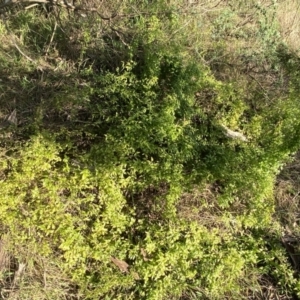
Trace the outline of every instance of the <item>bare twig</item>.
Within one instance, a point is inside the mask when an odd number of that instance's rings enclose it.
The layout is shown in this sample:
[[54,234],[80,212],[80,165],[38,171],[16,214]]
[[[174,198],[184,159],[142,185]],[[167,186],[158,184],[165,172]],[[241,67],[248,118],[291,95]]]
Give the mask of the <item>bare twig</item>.
[[[39,64],[31,58],[22,51],[17,44],[15,38],[14,34],[10,34],[10,37],[13,44],[20,54],[23,56],[29,61],[36,65]],[[10,30],[8,25],[4,17],[2,15],[2,19],[6,29],[9,34],[10,32]]]
[[49,51],[50,48],[53,41],[54,36],[57,28],[57,22],[55,22],[55,23],[52,35],[51,36],[49,44],[45,53],[46,57],[48,55]]
[[247,74],[250,78],[256,82],[261,89],[265,95],[266,96],[267,96],[267,92],[266,91],[259,81],[253,76],[251,74],[247,73]]
[[33,4],[32,4],[28,6],[25,7],[25,10],[27,10],[38,5],[39,5],[39,3],[35,3]]
[[24,0],[26,1],[22,0],[8,0],[10,1],[6,1],[0,5],[0,9],[6,7],[13,6],[11,5],[26,3],[30,4],[31,3],[44,4],[50,2],[47,0]]
[[[66,1],[48,0],[9,0],[4,2],[4,3],[0,5],[0,9],[6,7],[18,4],[30,4],[24,9],[28,9],[35,6],[39,4],[52,4],[50,5],[66,8],[75,12],[93,12],[97,14],[102,20],[109,21],[117,17],[122,18],[129,18],[143,15],[144,16],[151,15],[154,13],[142,12],[138,12],[135,14],[118,14],[118,12],[113,12],[110,16],[106,16],[99,12],[99,8],[94,7],[90,8],[87,8],[82,5],[78,5],[76,6]],[[176,9],[177,13],[184,14],[202,14],[214,10],[222,1],[222,0],[214,6],[208,9],[202,9],[202,12],[197,12],[185,9]],[[164,15],[170,11],[161,11],[156,13],[156,15]]]
[[122,36],[122,32],[112,27],[110,27],[112,31],[114,31],[118,37],[119,37],[121,41],[125,46],[129,47],[129,46],[125,41]]
[[13,35],[12,34],[11,39],[14,45],[21,55],[23,55],[26,59],[35,64],[36,64],[36,62],[28,56],[21,50],[17,44]]
[[[10,30],[4,18],[2,18],[4,23],[6,27],[7,32],[9,32],[10,34],[9,36],[10,36],[12,43],[21,55],[25,57],[25,58],[36,66],[39,70],[43,71],[44,68],[50,68],[52,67],[48,64],[44,62],[40,62],[33,59],[24,53],[17,44],[15,38],[15,37],[12,32],[11,34],[10,32]],[[11,57],[9,54],[5,53],[7,55],[11,58]]]
[[232,130],[225,126],[226,125],[221,124],[221,126],[225,131],[226,136],[233,139],[238,139],[242,141],[246,142],[248,141],[247,137],[242,134],[242,133],[235,131]]
[[13,285],[14,287],[17,283],[18,284],[19,281],[21,277],[24,272],[26,266],[27,265],[23,263],[19,263],[19,266],[17,271],[15,272],[13,281]]

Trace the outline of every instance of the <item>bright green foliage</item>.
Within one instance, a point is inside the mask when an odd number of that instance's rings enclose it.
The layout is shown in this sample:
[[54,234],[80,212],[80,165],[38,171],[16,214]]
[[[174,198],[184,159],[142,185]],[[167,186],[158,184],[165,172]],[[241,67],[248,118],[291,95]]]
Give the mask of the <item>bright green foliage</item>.
[[[219,39],[231,34],[240,15],[228,7],[207,28],[217,49],[212,53],[199,42],[192,47],[187,35],[191,20],[183,24],[183,15],[174,1],[168,5],[163,1],[155,1],[147,13],[133,17],[126,21],[116,20],[120,33],[111,27],[101,37],[96,33],[103,21],[96,17],[77,21],[81,48],[71,54],[63,46],[69,46],[61,29],[54,37],[59,52],[75,62],[67,76],[59,71],[60,65],[47,73],[38,87],[29,78],[34,77],[33,66],[29,64],[22,71],[17,86],[24,90],[23,98],[37,97],[27,121],[14,131],[6,129],[15,139],[9,145],[1,135],[0,189],[1,193],[0,220],[1,233],[9,235],[13,252],[21,246],[50,260],[55,258],[61,268],[78,287],[83,299],[178,299],[186,293],[196,291],[199,299],[223,299],[226,295],[239,300],[244,287],[241,282],[250,274],[268,274],[283,288],[299,291],[298,284],[286,259],[272,223],[274,182],[277,172],[290,155],[299,149],[300,111],[297,98],[298,84],[296,73],[297,58],[286,58],[287,52],[279,51],[276,31],[263,8],[254,6],[260,13],[261,52],[252,52],[251,63],[273,65],[277,84],[281,74],[289,73],[291,77],[290,87],[279,96],[266,84],[267,92],[257,91],[257,87],[243,82],[247,76],[242,74],[243,80],[235,80],[235,75],[222,80],[222,70],[204,60],[225,51],[228,46]],[[51,25],[44,20],[39,27],[37,14],[25,12],[15,17],[18,22],[10,24],[17,33],[21,26],[25,45],[40,55],[43,43],[40,39],[46,33],[51,34]],[[194,189],[202,192],[205,186],[210,186],[213,199],[202,195],[196,204],[190,201],[190,216],[182,215],[182,198]],[[210,222],[200,217],[206,208],[214,208]],[[224,128],[243,134],[247,139],[231,138]],[[249,32],[241,30],[235,38],[247,39]],[[125,0],[124,12],[132,14],[133,8]],[[148,1],[141,1],[139,9],[148,8]],[[40,33],[35,39],[29,34],[40,28]],[[263,51],[271,44],[275,45],[271,52]],[[2,89],[10,95],[12,91],[1,85]],[[68,34],[72,30],[63,19]],[[198,218],[191,217],[194,210],[199,213]],[[237,59],[248,59],[246,52]],[[51,82],[57,83],[55,93]],[[234,59],[228,55],[223,61]]]
[[[71,166],[76,164],[58,154],[63,150],[46,135],[34,138],[30,144],[25,147],[18,156],[19,160],[11,159],[7,162],[10,167],[6,180],[1,182],[2,199],[1,212],[1,219],[13,239],[36,252],[51,257],[52,250],[63,257],[63,266],[68,273],[72,274],[74,280],[80,282],[86,277],[87,295],[94,297],[108,293],[112,295],[118,291],[132,287],[135,283],[131,273],[125,276],[115,269],[109,260],[112,255],[122,259],[130,259],[133,263],[132,272],[137,272],[144,283],[136,283],[140,288],[140,296],[149,299],[160,299],[172,289],[174,294],[179,295],[186,286],[186,280],[193,280],[208,287],[206,292],[216,296],[220,291],[215,284],[228,272],[227,285],[222,287],[225,291],[233,288],[235,279],[242,273],[243,257],[231,248],[229,241],[222,244],[218,231],[212,232],[194,223],[190,224],[173,221],[161,220],[162,224],[147,224],[146,220],[135,218],[134,211],[124,214],[125,200],[120,190],[127,187],[126,180],[122,175],[122,168],[107,169],[98,167],[95,174],[83,167]],[[135,235],[129,232],[144,232],[145,237],[137,240]],[[149,258],[146,262],[141,255],[141,248],[144,248]],[[224,260],[220,261],[220,255],[224,255]],[[210,265],[214,271],[205,268]]]

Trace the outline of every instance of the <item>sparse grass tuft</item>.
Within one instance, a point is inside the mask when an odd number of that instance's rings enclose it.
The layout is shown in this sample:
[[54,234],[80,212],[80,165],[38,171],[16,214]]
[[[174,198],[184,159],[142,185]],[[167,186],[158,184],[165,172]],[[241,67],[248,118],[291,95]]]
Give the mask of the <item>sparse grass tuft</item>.
[[48,299],[59,300],[76,300],[81,298],[76,287],[68,277],[62,271],[57,264],[56,257],[46,258],[23,245],[23,248],[16,246],[14,249],[10,244],[8,235],[7,235],[1,239],[0,257],[0,271],[1,277],[0,281],[1,299],[14,300],[44,300]]

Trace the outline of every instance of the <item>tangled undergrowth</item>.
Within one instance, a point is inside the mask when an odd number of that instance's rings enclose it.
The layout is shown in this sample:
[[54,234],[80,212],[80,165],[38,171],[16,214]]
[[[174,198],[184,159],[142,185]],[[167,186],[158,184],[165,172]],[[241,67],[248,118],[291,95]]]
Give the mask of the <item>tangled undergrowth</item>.
[[293,1],[217,1],[119,1],[83,1],[77,3],[46,1],[42,4],[23,1],[0,4],[0,189],[0,286],[2,299],[154,299],[297,299],[300,295],[298,254],[299,250],[297,160],[290,162],[299,149],[300,109],[298,104],[299,84],[299,55],[291,34],[297,30],[296,23],[288,23],[284,17],[285,2],[291,15]]

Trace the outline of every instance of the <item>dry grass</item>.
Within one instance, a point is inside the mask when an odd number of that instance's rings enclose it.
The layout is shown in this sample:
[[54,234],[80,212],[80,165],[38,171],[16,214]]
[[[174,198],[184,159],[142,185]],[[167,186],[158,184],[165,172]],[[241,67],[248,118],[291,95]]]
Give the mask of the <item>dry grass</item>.
[[278,10],[278,14],[277,14],[280,27],[280,31],[285,41],[288,45],[292,49],[297,52],[300,50],[300,41],[299,37],[300,33],[300,2],[297,0],[284,0],[279,3]]
[[218,220],[220,216],[221,218],[222,212],[217,203],[217,197],[218,195],[217,186],[207,184],[207,185],[202,188],[203,189],[195,188],[190,192],[187,192],[182,195],[178,203],[177,208],[178,213],[179,217],[183,218],[190,221],[196,221],[202,224],[211,227],[216,227],[216,222],[218,223],[222,220]]
[[57,266],[53,259],[43,257],[37,253],[33,253],[24,247],[16,247],[19,248],[14,250],[7,235],[1,238],[0,243],[0,299],[11,300],[44,300],[49,299],[58,300],[74,300],[81,299],[76,289],[72,284],[72,283]]

